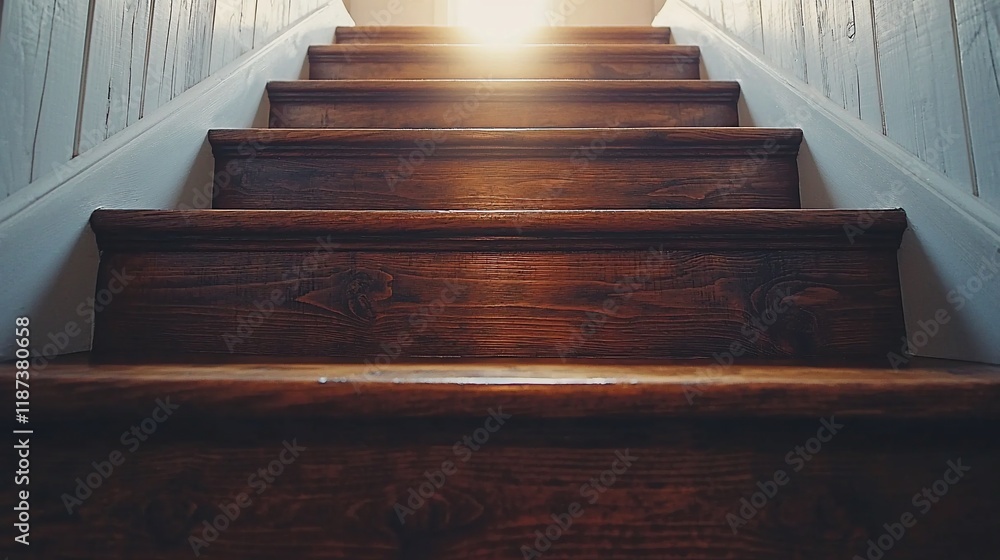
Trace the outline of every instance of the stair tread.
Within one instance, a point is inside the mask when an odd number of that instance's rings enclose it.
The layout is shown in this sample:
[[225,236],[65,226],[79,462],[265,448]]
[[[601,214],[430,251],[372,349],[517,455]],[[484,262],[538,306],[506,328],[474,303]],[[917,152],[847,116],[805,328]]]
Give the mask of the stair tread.
[[522,57],[533,62],[541,60],[552,61],[573,61],[590,62],[595,57],[611,57],[634,61],[646,61],[660,63],[672,60],[697,61],[700,57],[700,48],[696,46],[643,44],[523,44],[502,46],[469,44],[351,44],[339,45],[311,45],[308,50],[310,60],[332,59],[353,62],[391,61],[396,62],[406,61],[429,62],[459,58],[486,61],[493,59],[508,61],[516,57]]
[[[338,27],[335,32],[335,38],[338,43],[351,42],[373,42],[387,41],[428,42],[445,40],[449,42],[464,41],[475,43],[479,37],[475,30],[459,27],[431,26],[356,26],[354,27]],[[670,27],[636,26],[568,26],[566,27],[543,27],[530,31],[521,38],[524,43],[540,39],[549,41],[556,40],[567,40],[585,42],[616,40],[668,43],[670,36]]]
[[187,413],[214,416],[240,415],[294,417],[421,417],[478,416],[489,407],[502,406],[507,413],[552,418],[627,416],[723,417],[728,416],[779,417],[822,416],[926,418],[1000,416],[1000,366],[917,358],[905,369],[754,362],[744,365],[720,366],[709,360],[670,361],[666,360],[423,360],[386,365],[374,374],[364,364],[263,361],[218,364],[208,363],[111,365],[89,365],[83,355],[59,360],[34,376],[42,416],[74,418],[145,410],[153,399],[168,395],[185,406]]
[[569,100],[579,97],[589,98],[608,97],[616,101],[660,99],[733,100],[740,98],[740,84],[734,81],[686,80],[667,80],[531,79],[478,80],[474,79],[442,79],[360,80],[316,80],[272,81],[266,86],[270,98],[295,99],[306,97],[326,99],[362,95],[367,99],[397,98],[404,94],[408,100],[423,98],[439,99],[443,96],[454,95],[464,97],[481,89],[484,83],[489,84],[489,100],[528,96],[532,98],[554,96],[561,100]]
[[[246,150],[248,142],[260,144],[257,155],[307,148],[332,148],[339,152],[352,147],[367,153],[376,146],[414,148],[414,143],[440,137],[435,147],[438,152],[460,151],[465,149],[510,150],[563,150],[576,151],[608,133],[608,128],[502,128],[480,129],[476,128],[450,129],[331,129],[214,129],[209,131],[209,138],[216,155],[228,151]],[[766,149],[769,154],[797,154],[802,138],[802,130],[787,128],[714,127],[649,127],[614,129],[614,142],[607,142],[603,155],[640,148],[656,150],[670,150],[691,149],[697,154],[723,154],[746,155],[747,147]]]
[[[807,210],[803,209],[759,210],[529,210],[522,211],[474,210],[125,210],[104,209],[95,211],[90,223],[101,242],[190,240],[196,238],[208,240],[249,241],[313,240],[318,233],[342,236],[345,244],[363,243],[369,240],[392,240],[397,244],[454,241],[546,240],[554,243],[572,241],[577,249],[586,240],[672,240],[671,248],[696,246],[700,242],[730,242],[732,247],[766,247],[769,243],[784,242],[802,246],[819,244],[861,248],[875,245],[897,247],[907,223],[903,210]],[[867,224],[864,235],[850,236],[845,233],[845,225]]]

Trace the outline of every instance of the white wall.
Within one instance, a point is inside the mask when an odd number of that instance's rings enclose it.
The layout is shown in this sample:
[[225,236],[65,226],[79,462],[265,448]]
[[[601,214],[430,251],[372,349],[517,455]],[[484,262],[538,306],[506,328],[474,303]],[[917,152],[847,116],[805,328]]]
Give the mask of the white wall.
[[[804,130],[804,142],[799,159],[802,203],[805,208],[904,208],[910,225],[899,254],[908,339],[887,350],[887,367],[905,346],[923,356],[1000,363],[1000,213],[991,197],[1000,186],[989,167],[996,165],[1000,142],[982,140],[1000,126],[1000,97],[994,72],[1000,50],[989,50],[996,40],[996,0],[955,0],[956,14],[949,12],[949,3],[937,0],[818,0],[788,1],[670,0],[653,24],[672,27],[675,42],[700,45],[705,79],[738,79],[742,85],[741,121],[744,125],[798,127]],[[863,229],[864,224],[844,224]]]
[[[538,0],[550,4],[547,9],[554,15],[551,19],[554,25],[629,25],[646,26],[651,25],[653,18],[665,0]],[[350,12],[359,25],[446,25],[454,23],[453,17],[454,11],[449,5],[449,0],[399,0],[401,8],[396,15],[389,17],[387,8],[391,0],[350,0],[349,5]]]
[[[0,108],[7,125],[0,127],[0,172],[13,193],[0,203],[0,324],[13,325],[15,317],[28,316],[32,322],[32,348],[41,354],[66,353],[89,350],[98,254],[87,220],[95,208],[159,208],[208,207],[214,180],[214,161],[206,139],[208,128],[235,128],[266,125],[266,81],[301,78],[309,44],[331,43],[335,26],[354,24],[340,0],[316,2],[293,0],[217,0],[214,16],[183,11],[196,2],[175,0],[175,12],[170,15],[171,0],[156,0],[152,14],[141,10],[154,4],[145,0],[96,1],[92,27],[87,32],[87,3],[76,0],[5,0],[2,22]],[[13,356],[12,337],[0,338],[0,360]],[[108,294],[107,286],[97,286],[96,292]],[[125,11],[110,11],[112,4]]]

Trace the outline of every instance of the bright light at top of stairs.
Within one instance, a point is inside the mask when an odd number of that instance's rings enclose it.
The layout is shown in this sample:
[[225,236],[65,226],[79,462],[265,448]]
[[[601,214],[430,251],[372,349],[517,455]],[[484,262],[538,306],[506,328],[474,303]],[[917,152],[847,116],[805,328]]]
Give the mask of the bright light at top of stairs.
[[549,3],[544,0],[456,0],[454,5],[456,23],[469,29],[474,42],[502,44],[523,42],[530,35],[546,25],[545,11]]

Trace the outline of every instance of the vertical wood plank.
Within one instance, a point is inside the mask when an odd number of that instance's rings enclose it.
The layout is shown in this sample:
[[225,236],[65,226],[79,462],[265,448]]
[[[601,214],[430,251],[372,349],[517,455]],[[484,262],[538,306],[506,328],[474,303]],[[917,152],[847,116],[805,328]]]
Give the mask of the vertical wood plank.
[[73,157],[79,96],[85,46],[88,3],[77,0],[21,0],[5,2],[3,6],[3,26],[0,30],[0,75],[3,81],[3,94],[0,99],[0,174],[0,198],[5,198],[35,180],[56,171]]
[[972,193],[971,161],[967,139],[957,52],[950,3],[939,0],[875,0],[876,42],[881,75],[887,78],[881,81],[886,131],[888,137],[965,187]]
[[763,43],[761,19],[761,0],[742,0],[727,3],[723,6],[726,17],[726,27],[733,35],[739,38],[757,52],[763,52]]
[[810,84],[831,100],[844,108],[875,130],[883,131],[881,100],[876,58],[872,12],[869,0],[803,0],[806,47],[806,70]]
[[257,0],[218,0],[216,4],[213,35],[210,72],[214,73],[240,56],[253,48],[253,41]]
[[83,153],[140,118],[143,94],[147,41],[151,4],[150,0],[98,0],[95,4],[84,86],[78,152]]
[[965,89],[968,123],[972,146],[978,191],[983,200],[1000,209],[1000,107],[1000,14],[1000,6],[993,0],[955,0],[955,16]]
[[805,53],[805,31],[802,4],[799,0],[761,0],[763,51],[767,60],[804,81],[808,80]]
[[208,76],[211,68],[211,49],[215,0],[160,0],[155,3],[150,37],[149,62],[146,74],[146,89],[143,105],[144,114],[159,107]]
[[254,39],[254,48],[264,45],[285,28],[288,22],[288,5],[286,0],[257,0],[257,4]]

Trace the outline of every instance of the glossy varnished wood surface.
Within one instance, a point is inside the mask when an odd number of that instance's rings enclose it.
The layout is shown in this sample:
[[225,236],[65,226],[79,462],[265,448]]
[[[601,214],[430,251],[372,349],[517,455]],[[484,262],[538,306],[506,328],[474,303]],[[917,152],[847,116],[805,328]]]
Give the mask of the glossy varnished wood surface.
[[499,406],[518,417],[543,418],[676,417],[691,418],[812,418],[832,413],[845,418],[1000,418],[1000,367],[980,364],[916,358],[901,369],[891,369],[889,361],[877,366],[808,365],[740,360],[728,367],[711,360],[418,360],[385,364],[374,368],[352,363],[237,359],[175,364],[99,365],[90,363],[86,354],[59,359],[35,376],[38,410],[43,417],[84,419],[143,413],[151,400],[166,394],[184,403],[186,414],[212,416],[248,415],[257,418],[429,418],[478,417],[486,408]]
[[[530,30],[517,38],[524,43],[589,44],[612,43],[610,44],[667,44],[670,39],[670,29],[666,27],[637,27],[633,26],[605,27],[573,26],[575,27],[550,27]],[[451,44],[478,43],[482,41],[482,37],[474,31],[461,28],[436,26],[372,26],[338,27],[335,33],[335,41],[339,44],[399,43],[408,44]]]
[[596,129],[328,130],[267,129],[210,131],[220,181],[213,204],[217,208],[277,209],[466,209],[795,208],[800,207],[796,156],[802,132],[794,129],[696,128]]
[[[117,446],[121,431],[142,417],[115,417],[119,422],[55,421],[39,424],[32,443],[45,451],[32,459],[32,513],[37,516],[28,557],[77,559],[192,558],[189,537],[203,538],[204,525],[244,492],[253,500],[201,553],[207,557],[229,559],[304,558],[494,560],[523,557],[522,549],[576,501],[584,511],[543,557],[556,559],[625,560],[685,557],[706,560],[795,558],[834,560],[860,554],[907,510],[916,513],[910,499],[941,478],[955,460],[972,469],[892,549],[894,559],[921,560],[952,558],[991,560],[1000,540],[995,497],[1000,490],[1000,457],[992,438],[996,421],[911,421],[835,418],[842,430],[795,473],[785,457],[818,433],[820,417],[796,420],[738,419],[542,420],[513,416],[474,453],[458,454],[453,446],[482,427],[492,405],[467,420],[402,419],[391,421],[349,419],[255,420],[250,415],[205,417],[185,409],[185,401],[171,399],[181,407],[70,516],[60,498]],[[780,468],[791,480],[735,535],[726,519]],[[448,460],[456,468],[430,500],[400,523],[394,509]],[[247,478],[272,464],[292,440],[302,450],[259,494]],[[580,488],[610,469],[624,451],[634,460],[592,504]]]
[[310,79],[592,79],[700,79],[700,52],[697,47],[668,45],[520,45],[498,46],[472,45],[419,45],[352,44],[314,46],[309,48]]
[[[97,318],[94,348],[101,359],[133,360],[199,354],[330,356],[374,360],[386,346],[402,340],[395,357],[707,357],[730,350],[751,357],[880,357],[896,347],[903,328],[895,253],[906,221],[902,211],[873,214],[869,232],[851,242],[843,228],[867,213],[847,211],[651,211],[517,212],[189,211],[109,211],[97,211],[92,220],[102,251],[100,282],[110,280],[113,271],[128,270],[135,278]],[[230,343],[243,318],[262,308],[267,314],[237,346]],[[753,320],[781,307],[764,334],[748,331]]]
[[[231,241],[274,243],[276,249],[303,243],[314,244],[318,234],[343,248],[371,248],[385,242],[416,247],[446,249],[487,241],[496,246],[517,246],[524,242],[551,249],[578,250],[606,247],[608,241],[623,243],[622,247],[640,247],[629,243],[653,241],[670,244],[668,248],[724,247],[734,249],[811,248],[863,250],[873,248],[897,250],[907,223],[903,210],[594,210],[563,211],[317,211],[192,210],[183,211],[103,209],[95,211],[90,221],[102,248],[111,249],[124,244],[139,243],[184,249],[184,244],[195,240],[220,251]],[[863,221],[867,225],[862,235],[848,236],[843,227]]]
[[270,106],[270,126],[280,128],[458,128],[625,127],[738,126],[737,102],[740,90],[738,83],[690,80],[309,80],[268,83]]

